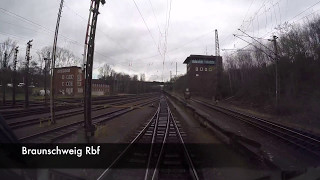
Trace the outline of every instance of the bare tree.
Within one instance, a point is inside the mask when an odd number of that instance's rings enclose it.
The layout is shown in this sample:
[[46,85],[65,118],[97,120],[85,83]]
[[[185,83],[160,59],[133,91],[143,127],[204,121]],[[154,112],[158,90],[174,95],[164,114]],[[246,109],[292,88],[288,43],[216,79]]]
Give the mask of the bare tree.
[[50,53],[52,50],[53,49],[49,46],[45,46],[47,47],[44,47],[39,51],[36,52],[38,56],[38,65],[40,69],[44,69],[45,61],[44,63],[44,58],[48,58],[48,52]]
[[107,79],[110,75],[111,77],[113,73],[114,75],[114,73],[111,67],[109,67],[111,66],[105,63],[102,67],[99,68],[99,78],[102,79]]
[[143,73],[141,74],[140,75],[140,81],[145,81],[145,74]]
[[8,39],[2,43],[0,43],[0,74],[2,87],[3,103],[4,105],[6,101],[6,89],[7,83],[9,79],[11,76],[9,72],[9,61],[11,56],[13,55],[15,47],[16,47],[16,42],[10,39]]
[[[14,48],[16,47],[16,42],[10,39],[8,39],[6,40],[2,43],[0,43],[0,67],[1,69],[4,68],[8,67],[9,63],[10,56],[11,58],[14,52]],[[4,54],[8,55],[6,56],[6,60],[5,61]]]

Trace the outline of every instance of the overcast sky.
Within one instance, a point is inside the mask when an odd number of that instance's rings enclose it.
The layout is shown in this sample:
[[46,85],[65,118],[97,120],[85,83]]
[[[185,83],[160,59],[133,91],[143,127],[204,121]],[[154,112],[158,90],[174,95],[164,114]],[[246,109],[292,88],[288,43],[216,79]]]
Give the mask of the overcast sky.
[[[288,22],[301,23],[319,12],[320,4],[316,4],[319,0],[194,0],[108,0],[104,6],[100,6],[100,14],[98,18],[98,28],[96,37],[94,65],[94,77],[98,76],[98,68],[106,63],[118,72],[123,72],[131,75],[145,73],[147,80],[169,80],[171,70],[172,75],[176,75],[176,61],[178,66],[178,75],[186,73],[186,68],[183,62],[190,54],[214,54],[214,30],[218,28],[220,43],[220,49],[228,49],[241,48],[247,44],[236,38],[232,34],[242,34],[236,29],[241,28],[251,35],[257,37],[270,38],[274,32],[276,26]],[[52,45],[57,16],[60,0],[1,0],[0,9],[0,38],[1,42],[9,37],[17,41],[20,48],[20,60],[24,60],[26,44],[28,40],[33,39],[33,46],[31,50],[34,59],[38,57],[34,53],[45,46]],[[58,46],[69,49],[78,57],[82,58],[84,40],[89,11],[90,0],[65,0],[59,32]],[[226,51],[221,51],[222,56]],[[167,53],[163,56],[165,49]]]

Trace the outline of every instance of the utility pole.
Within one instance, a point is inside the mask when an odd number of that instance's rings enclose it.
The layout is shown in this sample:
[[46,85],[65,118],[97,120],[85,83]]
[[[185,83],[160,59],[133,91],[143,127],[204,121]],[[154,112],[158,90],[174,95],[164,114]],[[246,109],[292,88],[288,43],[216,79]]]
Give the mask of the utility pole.
[[215,33],[215,56],[220,56],[219,40],[218,35],[218,31],[216,28]]
[[56,47],[58,38],[58,34],[60,21],[62,11],[64,0],[61,0],[58,14],[56,26],[54,40],[52,53],[51,70],[51,80],[50,103],[51,122],[51,124],[55,124],[55,111],[54,96],[55,92],[54,83],[54,71],[55,67],[56,53]]
[[91,114],[91,89],[92,73],[93,65],[94,49],[95,33],[96,35],[97,20],[99,12],[99,7],[100,3],[105,4],[105,0],[92,0],[93,4],[92,14],[91,27],[89,35],[88,51],[87,55],[86,72],[85,98],[85,119],[86,117],[85,125],[86,137],[93,136],[94,134],[95,128],[93,124],[92,125]]
[[273,42],[274,46],[275,60],[276,76],[276,91],[275,89],[276,97],[276,108],[278,109],[280,95],[279,86],[279,77],[278,62],[279,58],[278,54],[277,41],[275,41],[279,38],[278,37],[274,35],[272,40],[271,41]]
[[29,63],[31,58],[30,55],[30,50],[32,46],[31,43],[34,40],[30,40],[27,44],[26,53],[26,67],[25,72],[26,70],[25,75],[25,108],[28,108],[29,106],[29,90],[28,92],[29,84]]
[[5,92],[7,84],[5,77],[6,76],[7,64],[7,60],[8,56],[7,52],[4,52],[4,56],[3,67],[3,75],[4,73],[3,78],[2,84],[3,86],[3,105],[7,104],[6,103],[6,90]]
[[172,75],[172,71],[170,71],[170,81],[171,83]]
[[47,71],[48,67],[47,66],[50,62],[51,58],[50,60],[50,53],[48,50],[47,54],[47,58],[44,58],[45,65],[44,70],[44,94],[45,92],[44,97],[44,101],[45,99],[44,103],[46,107],[47,105]]
[[13,64],[13,75],[12,90],[12,105],[15,106],[16,102],[16,97],[15,99],[16,91],[16,71],[17,59],[17,55],[19,51],[17,46],[15,49]]
[[274,51],[273,51],[269,48],[252,37],[243,31],[239,29],[238,30],[240,31],[257,42],[263,46],[267,49],[274,53],[274,57],[269,54],[256,46],[253,44],[234,34],[235,37],[237,37],[242,40],[253,46],[257,49],[258,49],[269,57],[275,61],[276,75],[275,81],[276,89],[275,87],[276,101],[276,108],[278,109],[279,102],[280,96],[279,83],[278,62],[279,58],[278,54],[277,41],[275,41],[279,38],[277,36],[273,36],[273,39],[269,39],[269,41],[273,42],[274,46]]

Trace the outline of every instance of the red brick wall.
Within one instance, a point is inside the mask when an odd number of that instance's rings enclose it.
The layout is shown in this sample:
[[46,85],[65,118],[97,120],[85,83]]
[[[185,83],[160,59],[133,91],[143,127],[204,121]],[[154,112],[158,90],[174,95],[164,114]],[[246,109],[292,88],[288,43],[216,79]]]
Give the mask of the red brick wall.
[[200,95],[208,97],[212,97],[218,94],[218,89],[217,89],[222,68],[222,59],[215,59],[216,63],[214,65],[210,64],[197,64],[189,63],[187,66],[187,75],[188,87],[191,93],[196,95]]
[[53,71],[55,71],[54,86],[55,84],[55,94],[59,94],[70,95],[72,96],[78,94],[82,94],[84,90],[84,75],[80,67],[78,67],[72,66],[74,67],[69,67],[57,68]]

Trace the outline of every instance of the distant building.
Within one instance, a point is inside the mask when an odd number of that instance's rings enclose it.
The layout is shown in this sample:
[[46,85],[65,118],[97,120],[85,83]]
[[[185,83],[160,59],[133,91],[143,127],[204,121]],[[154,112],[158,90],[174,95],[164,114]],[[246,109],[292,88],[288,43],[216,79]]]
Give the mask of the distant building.
[[99,96],[103,95],[107,95],[110,94],[110,85],[107,84],[106,80],[94,79],[92,79],[92,95]]
[[209,97],[215,97],[219,96],[219,86],[220,78],[222,70],[222,57],[220,56],[197,55],[196,55],[191,55],[184,60],[184,64],[187,64],[187,86],[189,89],[192,95],[199,95]]
[[76,66],[70,66],[72,67],[68,67],[56,68],[54,69],[55,77],[54,75],[55,94],[71,95],[82,94],[84,90],[84,75],[81,68]]
[[[76,66],[73,66],[69,67],[55,68],[55,76],[54,80],[55,90],[55,94],[69,95],[72,96],[76,95],[83,94],[84,90],[84,84],[85,82],[84,75],[81,68]],[[102,95],[106,95],[110,93],[110,87],[105,80],[93,79],[92,80],[92,95],[98,96]]]

